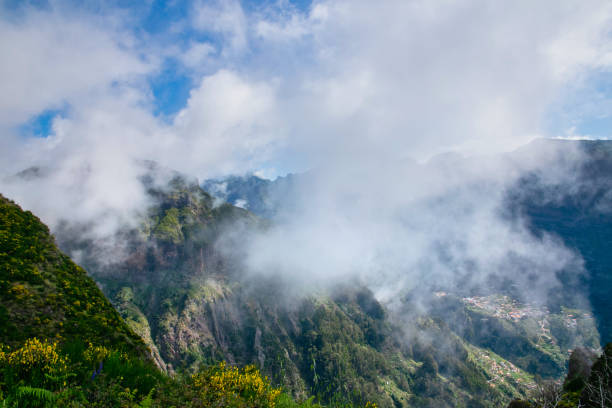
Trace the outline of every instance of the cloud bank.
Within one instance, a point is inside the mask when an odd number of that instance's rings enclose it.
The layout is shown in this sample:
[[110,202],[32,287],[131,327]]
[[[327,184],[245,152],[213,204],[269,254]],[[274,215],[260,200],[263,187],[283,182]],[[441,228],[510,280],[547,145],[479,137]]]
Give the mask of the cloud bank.
[[[157,34],[140,29],[129,9],[75,10],[64,2],[52,2],[48,8],[25,7],[0,17],[0,52],[4,62],[0,71],[0,129],[1,191],[55,226],[62,220],[93,223],[102,236],[131,221],[148,203],[138,179],[143,172],[137,161],[147,159],[201,178],[265,169],[281,172],[317,168],[312,184],[305,187],[297,214],[251,244],[246,266],[257,272],[280,271],[287,275],[329,277],[363,276],[378,287],[380,297],[390,296],[390,288],[412,287],[426,275],[431,280],[489,279],[513,266],[535,292],[549,287],[556,271],[578,262],[574,254],[550,237],[536,238],[519,222],[508,222],[498,213],[504,188],[541,160],[540,156],[518,163],[490,158],[548,134],[545,126],[551,112],[571,105],[576,92],[592,89],[591,78],[609,72],[612,61],[609,36],[612,7],[608,1],[559,1],[494,3],[483,1],[386,1],[376,5],[367,1],[315,1],[305,11],[285,2],[251,6],[229,1],[192,2],[186,16]],[[182,109],[174,116],[165,119],[154,113],[155,96],[149,84],[169,60],[177,65],[177,74],[189,77],[194,84]],[[19,126],[41,112],[59,107],[47,137],[24,135]],[[10,176],[33,165],[45,170],[46,177],[20,180]],[[551,167],[550,178],[566,176]],[[437,156],[454,150],[463,156]]]

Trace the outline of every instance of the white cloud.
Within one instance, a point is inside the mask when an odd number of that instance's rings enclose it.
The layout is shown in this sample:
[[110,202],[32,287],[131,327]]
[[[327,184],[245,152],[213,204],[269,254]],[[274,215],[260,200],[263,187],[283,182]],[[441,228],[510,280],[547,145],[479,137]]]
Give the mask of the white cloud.
[[92,91],[106,87],[116,81],[129,81],[152,70],[151,64],[139,57],[132,47],[130,36],[124,32],[104,29],[93,17],[80,15],[66,15],[55,11],[45,12],[31,9],[21,18],[0,18],[0,53],[3,62],[0,66],[0,87],[3,91],[0,97],[0,124],[7,126],[17,125],[43,110],[52,107],[57,107],[67,103],[77,103],[80,97]]
[[[571,169],[554,168],[554,155],[533,145],[534,156],[519,155],[508,161],[491,154],[510,151],[545,133],[543,123],[552,103],[564,95],[564,90],[590,73],[610,68],[608,35],[612,10],[608,2],[585,3],[569,1],[492,3],[483,1],[434,2],[416,0],[376,4],[366,1],[319,1],[306,15],[277,13],[255,24],[256,44],[265,56],[257,59],[256,73],[268,72],[277,85],[278,106],[295,150],[308,153],[318,169],[296,202],[301,203],[283,222],[252,241],[246,262],[257,273],[280,273],[297,279],[302,283],[360,277],[388,292],[389,287],[400,291],[421,282],[482,283],[500,273],[518,279],[527,296],[543,294],[558,283],[554,274],[564,267],[581,268],[580,260],[559,242],[549,237],[534,237],[521,221],[509,222],[500,214],[504,190],[537,163],[551,183],[571,178]],[[455,149],[468,155],[457,160],[444,156],[420,166],[434,155]]]
[[247,47],[247,18],[238,0],[216,0],[214,1],[199,1],[194,4],[192,22],[195,28],[205,32],[217,33],[224,37],[224,45],[223,52],[231,54],[242,51]]
[[[319,154],[321,145],[328,149],[331,141],[341,149],[350,144],[368,145],[365,152],[387,146],[388,152],[423,157],[453,148],[476,151],[509,150],[543,133],[542,120],[550,106],[565,86],[591,70],[610,67],[608,30],[611,11],[609,3],[541,2],[536,5],[522,2],[492,4],[479,1],[435,2],[417,1],[386,2],[374,8],[368,1],[317,2],[306,16],[297,12],[286,15],[279,13],[256,24],[262,47],[269,46],[269,70],[277,73],[284,57],[288,71],[281,74],[290,95],[288,109],[296,135],[311,140],[305,144],[315,147],[315,155]],[[301,55],[291,54],[295,48],[303,51]]]
[[52,133],[46,138],[29,138],[26,143],[18,138],[4,138],[8,148],[1,152],[5,176],[33,165],[53,169],[48,177],[25,184],[4,181],[2,192],[33,210],[54,227],[63,218],[84,222],[93,219],[103,220],[109,232],[145,208],[147,202],[138,178],[144,172],[137,160],[154,160],[165,166],[198,176],[210,176],[251,170],[265,160],[274,144],[279,142],[282,127],[275,115],[274,89],[266,84],[249,83],[233,72],[222,71],[203,79],[199,87],[193,90],[186,106],[171,124],[164,124],[147,110],[146,99],[131,87],[115,88],[81,98],[79,105],[72,110],[69,117],[54,119]]
[[180,168],[199,174],[219,174],[246,171],[264,160],[275,143],[279,143],[284,135],[282,123],[277,115],[278,110],[274,87],[266,83],[249,82],[235,73],[223,70],[204,78],[199,87],[192,91],[186,108],[177,115],[173,125],[171,139],[173,144],[171,152],[165,150],[166,160]]
[[[542,122],[549,108],[571,83],[576,84],[591,72],[610,70],[609,37],[611,5],[605,1],[488,2],[483,0],[433,1],[318,1],[305,14],[283,3],[278,8],[247,14],[238,1],[196,2],[189,20],[193,27],[219,41],[212,45],[195,38],[179,61],[202,77],[190,94],[187,104],[168,125],[152,115],[150,91],[143,86],[156,61],[166,54],[158,47],[148,46],[146,61],[139,54],[134,39],[116,26],[103,27],[94,23],[95,17],[30,10],[21,21],[0,20],[0,48],[5,62],[0,68],[0,83],[6,91],[0,98],[0,127],[18,124],[39,111],[67,101],[73,106],[68,116],[56,120],[49,139],[25,139],[9,134],[3,137],[0,155],[5,173],[37,163],[56,168],[55,173],[34,185],[2,182],[2,191],[53,223],[62,218],[77,220],[95,219],[111,230],[147,204],[136,180],[140,170],[133,159],[151,159],[201,177],[266,168],[295,159],[286,152],[297,152],[320,171],[302,197],[304,206],[290,221],[254,243],[249,260],[253,269],[280,270],[322,277],[364,275],[384,283],[417,280],[425,273],[452,279],[449,264],[438,260],[435,246],[445,244],[455,272],[472,264],[479,271],[503,270],[512,253],[548,277],[564,263],[573,262],[572,254],[552,239],[534,239],[523,226],[509,224],[496,215],[501,192],[527,165],[512,166],[486,156],[470,156],[472,161],[437,157],[437,164],[415,165],[438,153],[453,150],[490,153],[510,150],[542,133]],[[495,187],[476,192],[471,185],[482,181]],[[435,206],[436,197],[458,197]],[[197,70],[201,63],[206,65],[215,71]]]
[[211,55],[215,53],[215,47],[211,44],[207,42],[192,42],[189,47],[185,52],[179,54],[179,58],[186,67],[197,70],[201,68],[207,61]]
[[145,207],[146,200],[138,177],[143,171],[134,160],[141,157],[135,153],[141,151],[144,157],[151,153],[150,145],[143,143],[149,140],[154,141],[160,130],[160,125],[147,111],[138,106],[131,100],[130,93],[116,91],[108,93],[97,93],[94,97],[80,100],[79,107],[73,110],[70,117],[54,119],[52,134],[45,138],[31,138],[25,143],[14,140],[11,149],[1,153],[2,161],[12,165],[4,167],[5,175],[33,166],[40,166],[47,176],[24,183],[8,179],[2,180],[2,192],[36,213],[54,228],[61,219],[79,222],[97,224],[100,233],[109,234],[123,224],[131,225],[137,212]]
[[[18,20],[0,19],[0,49],[6,62],[0,68],[0,83],[7,91],[0,98],[0,127],[4,133],[0,140],[1,192],[38,214],[54,228],[62,218],[79,222],[95,221],[101,235],[107,235],[121,225],[134,220],[134,216],[146,206],[147,201],[138,180],[143,170],[136,162],[145,158],[199,176],[224,172],[245,171],[257,166],[267,157],[267,151],[278,138],[282,128],[275,120],[274,87],[264,82],[250,82],[234,72],[223,70],[203,78],[198,87],[192,90],[187,105],[169,125],[153,115],[150,91],[145,86],[147,75],[153,74],[158,65],[145,62],[161,60],[157,52],[167,52],[152,44],[143,50],[151,54],[142,59],[136,49],[138,42],[121,28],[126,22],[99,25],[94,15],[68,13],[64,8],[44,11],[28,8]],[[43,110],[66,103],[70,106],[68,113],[54,118],[51,133],[46,139],[20,136],[13,128]],[[39,166],[47,170],[47,177],[25,183],[15,183],[11,175],[30,166]],[[182,61],[192,67],[204,61],[211,50],[207,43],[194,43]]]
[[247,201],[242,199],[239,199],[235,201],[233,205],[240,208],[247,209],[248,207],[248,203]]
[[309,21],[299,14],[291,14],[287,20],[271,21],[264,19],[257,21],[255,27],[255,34],[267,40],[274,41],[290,41],[296,39],[298,39],[311,33]]

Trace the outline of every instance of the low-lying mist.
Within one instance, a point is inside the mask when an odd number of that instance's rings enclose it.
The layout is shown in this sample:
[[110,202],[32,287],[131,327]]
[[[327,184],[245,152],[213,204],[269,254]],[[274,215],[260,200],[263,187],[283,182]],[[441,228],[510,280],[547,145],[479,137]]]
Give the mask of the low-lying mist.
[[[523,213],[512,210],[510,196],[522,178],[537,173],[542,183],[553,186],[571,186],[577,184],[583,153],[578,145],[570,142],[537,141],[512,154],[467,157],[456,154],[437,155],[426,163],[386,160],[369,156],[334,162],[299,177],[289,196],[277,197],[281,205],[269,228],[249,234],[229,229],[219,245],[228,258],[239,252],[243,257],[242,267],[250,274],[267,276],[287,280],[304,292],[354,282],[369,287],[384,304],[391,305],[407,296],[424,308],[435,291],[451,291],[458,295],[506,293],[521,301],[543,305],[549,301],[549,295],[561,290],[560,275],[568,275],[577,280],[585,271],[580,254],[566,247],[559,237],[533,231]],[[561,200],[566,191],[561,189],[556,197],[549,195],[547,201]],[[583,293],[571,301],[585,306]]]

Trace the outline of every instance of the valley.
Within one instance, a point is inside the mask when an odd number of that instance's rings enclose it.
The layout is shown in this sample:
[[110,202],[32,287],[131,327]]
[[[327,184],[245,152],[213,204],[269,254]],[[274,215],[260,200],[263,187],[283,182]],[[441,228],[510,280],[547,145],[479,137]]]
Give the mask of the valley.
[[[358,279],[333,285],[323,285],[303,291],[278,274],[260,276],[248,274],[241,262],[241,241],[227,241],[227,233],[240,225],[242,241],[257,231],[265,231],[274,222],[227,203],[220,203],[200,187],[196,180],[147,162],[151,177],[141,178],[153,203],[134,228],[119,230],[117,239],[124,247],[121,258],[106,259],[95,241],[85,238],[87,226],[66,223],[54,232],[61,249],[75,254],[129,327],[148,347],[150,358],[161,371],[173,376],[192,373],[223,361],[239,367],[253,365],[298,401],[313,396],[319,403],[334,405],[375,403],[380,407],[446,407],[465,406],[494,407],[531,396],[542,379],[558,381],[565,375],[571,352],[577,348],[599,351],[601,315],[581,308],[571,296],[566,303],[525,301],[514,297],[515,285],[505,292],[497,284],[471,289],[443,287],[427,294],[418,286],[397,295],[393,302],[380,302],[370,288]],[[170,181],[165,186],[153,183],[155,173]]]
[[79,250],[84,264],[126,321],[149,345],[159,366],[170,373],[196,370],[198,366],[222,360],[238,365],[255,364],[275,382],[283,385],[299,399],[314,394],[321,402],[375,402],[380,406],[453,406],[478,403],[484,406],[492,406],[525,396],[534,388],[534,376],[559,379],[564,374],[570,351],[576,347],[600,348],[599,337],[593,317],[585,311],[562,308],[552,312],[547,306],[522,303],[504,294],[458,296],[448,291],[437,291],[429,296],[429,311],[415,313],[408,293],[402,306],[390,309],[376,300],[371,292],[359,283],[317,289],[318,294],[292,293],[292,288],[279,276],[252,278],[242,272],[236,259],[227,258],[214,244],[227,225],[241,224],[249,228],[266,228],[266,223],[245,210],[225,204],[215,207],[213,199],[196,184],[176,174],[169,190],[150,190],[159,204],[152,208],[140,231],[128,234],[130,253],[121,263],[102,263],[96,257],[91,243],[80,241],[68,230],[58,234],[62,247],[69,251]]

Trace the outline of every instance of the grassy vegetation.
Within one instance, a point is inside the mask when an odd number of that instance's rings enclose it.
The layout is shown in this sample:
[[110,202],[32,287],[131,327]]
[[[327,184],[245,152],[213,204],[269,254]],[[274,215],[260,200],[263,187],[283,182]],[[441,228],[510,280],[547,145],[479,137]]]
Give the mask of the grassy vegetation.
[[[276,387],[253,366],[238,368],[221,363],[214,366],[203,367],[196,374],[189,376],[168,377],[147,361],[139,358],[131,357],[127,353],[110,350],[103,346],[85,345],[79,342],[62,345],[31,337],[20,347],[13,349],[0,345],[0,405],[11,407],[198,407],[274,408],[321,407],[310,400],[298,403],[280,388]],[[375,404],[366,403],[366,407],[376,408]]]

